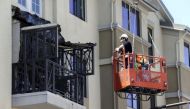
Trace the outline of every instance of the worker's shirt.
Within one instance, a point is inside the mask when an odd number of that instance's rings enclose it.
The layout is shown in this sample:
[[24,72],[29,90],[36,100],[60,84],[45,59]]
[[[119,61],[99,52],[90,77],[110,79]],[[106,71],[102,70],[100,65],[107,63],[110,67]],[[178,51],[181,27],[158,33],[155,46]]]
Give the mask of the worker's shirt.
[[123,44],[125,51],[125,53],[129,53],[127,52],[132,53],[132,46],[130,42],[128,41],[124,41]]

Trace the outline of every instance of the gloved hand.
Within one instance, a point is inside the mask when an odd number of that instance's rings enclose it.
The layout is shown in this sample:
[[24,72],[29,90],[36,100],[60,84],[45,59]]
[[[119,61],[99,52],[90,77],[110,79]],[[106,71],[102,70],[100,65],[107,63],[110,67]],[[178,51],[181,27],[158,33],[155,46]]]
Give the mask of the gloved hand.
[[116,50],[118,53],[119,49],[120,48],[115,48],[115,52]]

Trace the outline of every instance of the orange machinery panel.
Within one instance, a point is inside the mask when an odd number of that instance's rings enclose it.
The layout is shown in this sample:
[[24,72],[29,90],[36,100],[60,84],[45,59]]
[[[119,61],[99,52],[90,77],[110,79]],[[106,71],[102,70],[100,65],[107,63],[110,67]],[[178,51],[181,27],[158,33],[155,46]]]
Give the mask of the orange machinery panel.
[[[127,58],[128,64],[126,67],[125,63],[126,65],[126,56],[122,54],[120,56],[119,53],[115,52],[114,54],[113,61],[113,66],[114,86],[114,90],[117,92],[126,92],[131,91],[128,93],[135,93],[140,90],[142,91],[139,93],[142,93],[148,90],[149,91],[154,93],[154,94],[166,91],[167,89],[167,84],[166,63],[165,59],[162,57],[156,57],[140,55],[130,54],[127,55],[128,59]],[[140,56],[144,60],[140,63],[137,62],[137,58]],[[133,90],[130,89],[132,88]]]

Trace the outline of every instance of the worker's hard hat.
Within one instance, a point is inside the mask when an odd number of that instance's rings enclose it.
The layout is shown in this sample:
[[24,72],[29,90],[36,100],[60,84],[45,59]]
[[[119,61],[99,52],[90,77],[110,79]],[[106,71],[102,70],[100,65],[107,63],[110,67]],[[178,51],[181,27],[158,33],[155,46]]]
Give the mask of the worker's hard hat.
[[128,35],[127,34],[123,34],[120,36],[120,40],[123,38],[128,39]]

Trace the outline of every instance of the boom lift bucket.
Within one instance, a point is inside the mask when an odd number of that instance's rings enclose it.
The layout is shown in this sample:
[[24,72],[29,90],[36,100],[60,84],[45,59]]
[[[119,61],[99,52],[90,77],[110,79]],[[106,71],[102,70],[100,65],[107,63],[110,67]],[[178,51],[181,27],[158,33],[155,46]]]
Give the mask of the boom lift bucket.
[[[117,52],[115,52],[113,58],[113,68],[114,84],[114,88],[115,92],[135,93],[137,94],[148,95],[154,95],[163,92],[167,90],[167,80],[166,65],[166,61],[164,57],[145,56],[143,55],[131,53],[132,54],[127,54],[127,59],[125,53],[120,54]],[[141,58],[141,62],[139,62],[139,58]]]

